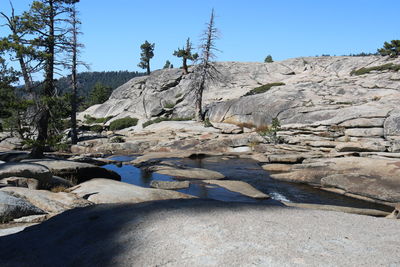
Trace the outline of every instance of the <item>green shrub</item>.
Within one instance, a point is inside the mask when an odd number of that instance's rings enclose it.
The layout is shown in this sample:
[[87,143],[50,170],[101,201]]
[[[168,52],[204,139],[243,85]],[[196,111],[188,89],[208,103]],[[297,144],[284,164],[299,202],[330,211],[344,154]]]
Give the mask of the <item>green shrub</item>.
[[269,55],[265,58],[264,62],[266,63],[270,63],[274,62],[271,55]]
[[177,93],[179,94],[175,95],[175,98],[180,98],[182,95],[182,93]]
[[115,136],[117,137],[113,137],[110,141],[112,143],[124,143],[125,141],[125,139],[121,136]]
[[104,130],[102,125],[94,125],[90,127],[90,131],[98,133],[100,133]]
[[277,82],[275,83],[271,83],[263,85],[259,87],[253,89],[249,91],[246,95],[246,96],[251,95],[260,94],[266,92],[272,88],[272,87],[277,86],[281,86],[286,84],[282,82]]
[[275,144],[282,143],[283,140],[279,137],[277,136],[277,132],[281,130],[281,127],[280,122],[278,118],[274,118],[272,121],[272,125],[270,126],[260,127],[256,129],[257,133],[262,137],[263,137],[266,142]]
[[188,121],[194,119],[190,117],[184,118],[170,118],[161,117],[151,120],[148,121],[142,124],[143,129],[144,128],[150,125],[162,122],[163,121]]
[[366,68],[359,68],[361,69],[351,71],[350,75],[354,75],[357,76],[370,73],[370,72],[375,71],[383,71],[387,70],[391,71],[396,72],[400,70],[400,65],[397,65],[392,63],[388,63],[383,65],[370,67]]
[[174,108],[175,104],[176,103],[166,103],[164,106],[164,108],[168,108],[169,109]]
[[204,121],[204,127],[208,128],[209,127],[213,127],[213,126],[210,121],[209,118],[206,118]]
[[138,121],[138,119],[136,118],[126,117],[124,118],[118,119],[111,122],[109,127],[111,131],[119,130],[134,126],[136,126]]
[[85,115],[84,117],[85,119],[85,123],[87,124],[100,123],[104,123],[108,121],[112,118],[114,117],[112,116],[111,116],[103,118],[96,118],[89,115]]

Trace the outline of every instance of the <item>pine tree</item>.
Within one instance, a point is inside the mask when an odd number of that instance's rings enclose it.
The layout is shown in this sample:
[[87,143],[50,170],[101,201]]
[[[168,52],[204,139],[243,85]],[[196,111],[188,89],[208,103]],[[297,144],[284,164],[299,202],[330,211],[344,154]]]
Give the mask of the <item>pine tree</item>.
[[265,58],[264,62],[266,63],[270,63],[274,62],[271,55],[269,55]]
[[150,44],[147,40],[140,46],[141,52],[142,50],[141,55],[140,61],[141,60],[138,66],[143,69],[146,69],[147,75],[150,75],[151,71],[150,70],[150,61],[154,56],[154,52],[155,44]]
[[378,49],[378,52],[383,56],[385,56],[396,57],[400,55],[400,40],[392,40],[390,43],[386,42],[384,43],[384,47],[380,49]]
[[189,73],[188,72],[187,60],[195,61],[198,57],[198,54],[196,53],[192,54],[192,45],[190,41],[190,38],[188,38],[186,42],[186,46],[181,49],[175,50],[173,54],[174,56],[181,57],[182,59],[182,66],[183,72],[185,75]]
[[172,65],[170,61],[168,60],[167,60],[163,68],[164,69],[166,69],[171,68],[171,64]]

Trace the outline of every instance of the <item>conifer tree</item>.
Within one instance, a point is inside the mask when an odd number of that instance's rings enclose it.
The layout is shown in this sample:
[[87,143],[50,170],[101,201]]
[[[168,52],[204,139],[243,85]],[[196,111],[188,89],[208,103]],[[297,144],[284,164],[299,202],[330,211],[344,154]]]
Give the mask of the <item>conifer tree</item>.
[[380,49],[378,49],[378,52],[383,56],[385,56],[396,57],[400,55],[400,40],[392,40],[390,43],[386,42],[384,43],[384,47]]
[[151,71],[150,70],[150,61],[154,56],[154,50],[155,46],[154,42],[153,44],[149,43],[147,40],[140,46],[141,52],[142,50],[141,55],[140,61],[141,60],[138,66],[143,69],[146,69],[147,75],[150,75]]
[[187,60],[195,61],[198,57],[198,54],[196,53],[192,54],[192,45],[190,41],[190,38],[188,38],[186,42],[186,46],[181,49],[175,50],[173,54],[175,56],[182,58],[182,66],[183,72],[185,75],[189,73],[188,72]]

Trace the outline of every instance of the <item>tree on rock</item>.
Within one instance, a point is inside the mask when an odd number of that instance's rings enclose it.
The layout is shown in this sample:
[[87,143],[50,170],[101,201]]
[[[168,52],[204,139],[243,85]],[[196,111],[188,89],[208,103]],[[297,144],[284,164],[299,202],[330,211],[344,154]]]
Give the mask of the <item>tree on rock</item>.
[[380,49],[378,49],[378,52],[383,56],[385,56],[396,57],[400,55],[400,40],[392,40],[390,43],[386,42],[384,43],[384,47]]
[[272,63],[273,61],[272,57],[273,56],[269,55],[265,58],[264,62],[267,63]]
[[170,61],[168,59],[165,63],[164,67],[163,68],[163,69],[167,69],[171,68],[171,64],[172,65]]
[[202,43],[200,47],[201,51],[201,54],[199,58],[200,62],[199,64],[195,66],[193,76],[192,85],[194,89],[195,103],[195,114],[194,114],[196,121],[203,121],[202,102],[203,92],[205,88],[209,82],[214,82],[220,79],[220,74],[218,71],[213,65],[211,61],[215,56],[215,51],[219,51],[218,50],[215,45],[215,43],[218,38],[218,30],[215,26],[214,16],[214,10],[212,10],[209,22],[206,24],[206,28],[201,39]]
[[186,42],[186,46],[184,48],[180,49],[174,51],[173,55],[178,57],[182,58],[182,66],[183,72],[185,75],[189,73],[188,72],[187,60],[195,61],[198,57],[198,54],[196,53],[192,54],[192,45],[190,41],[190,38],[188,38]]
[[138,66],[143,69],[146,69],[148,75],[151,73],[150,68],[150,61],[152,57],[153,59],[154,53],[155,43],[151,44],[146,40],[140,47],[141,51],[141,56],[140,60],[141,60]]

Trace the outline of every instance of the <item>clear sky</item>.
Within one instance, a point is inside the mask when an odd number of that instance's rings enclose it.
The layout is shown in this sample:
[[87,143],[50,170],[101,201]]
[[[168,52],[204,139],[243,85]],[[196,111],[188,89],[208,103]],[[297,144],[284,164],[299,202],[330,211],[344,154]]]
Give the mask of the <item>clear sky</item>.
[[[337,55],[364,52],[374,52],[386,41],[400,38],[400,22],[399,18],[400,0],[229,0],[154,0],[150,1],[122,0],[82,0],[78,5],[82,22],[82,32],[81,41],[86,47],[82,54],[82,59],[91,65],[92,71],[115,70],[142,71],[137,66],[140,55],[140,44],[147,40],[155,44],[155,55],[152,61],[152,69],[162,68],[168,58],[176,67],[180,66],[180,60],[172,55],[175,49],[184,45],[188,37],[192,38],[193,44],[197,47],[200,35],[204,29],[212,8],[216,11],[216,25],[222,34],[216,45],[222,52],[218,54],[217,61],[263,61],[266,55],[271,54],[275,61],[293,57],[312,56],[324,54]],[[17,12],[27,9],[32,1],[26,0],[12,0]],[[0,0],[0,11],[9,12],[8,0]],[[4,29],[0,30],[0,36],[4,34]]]

